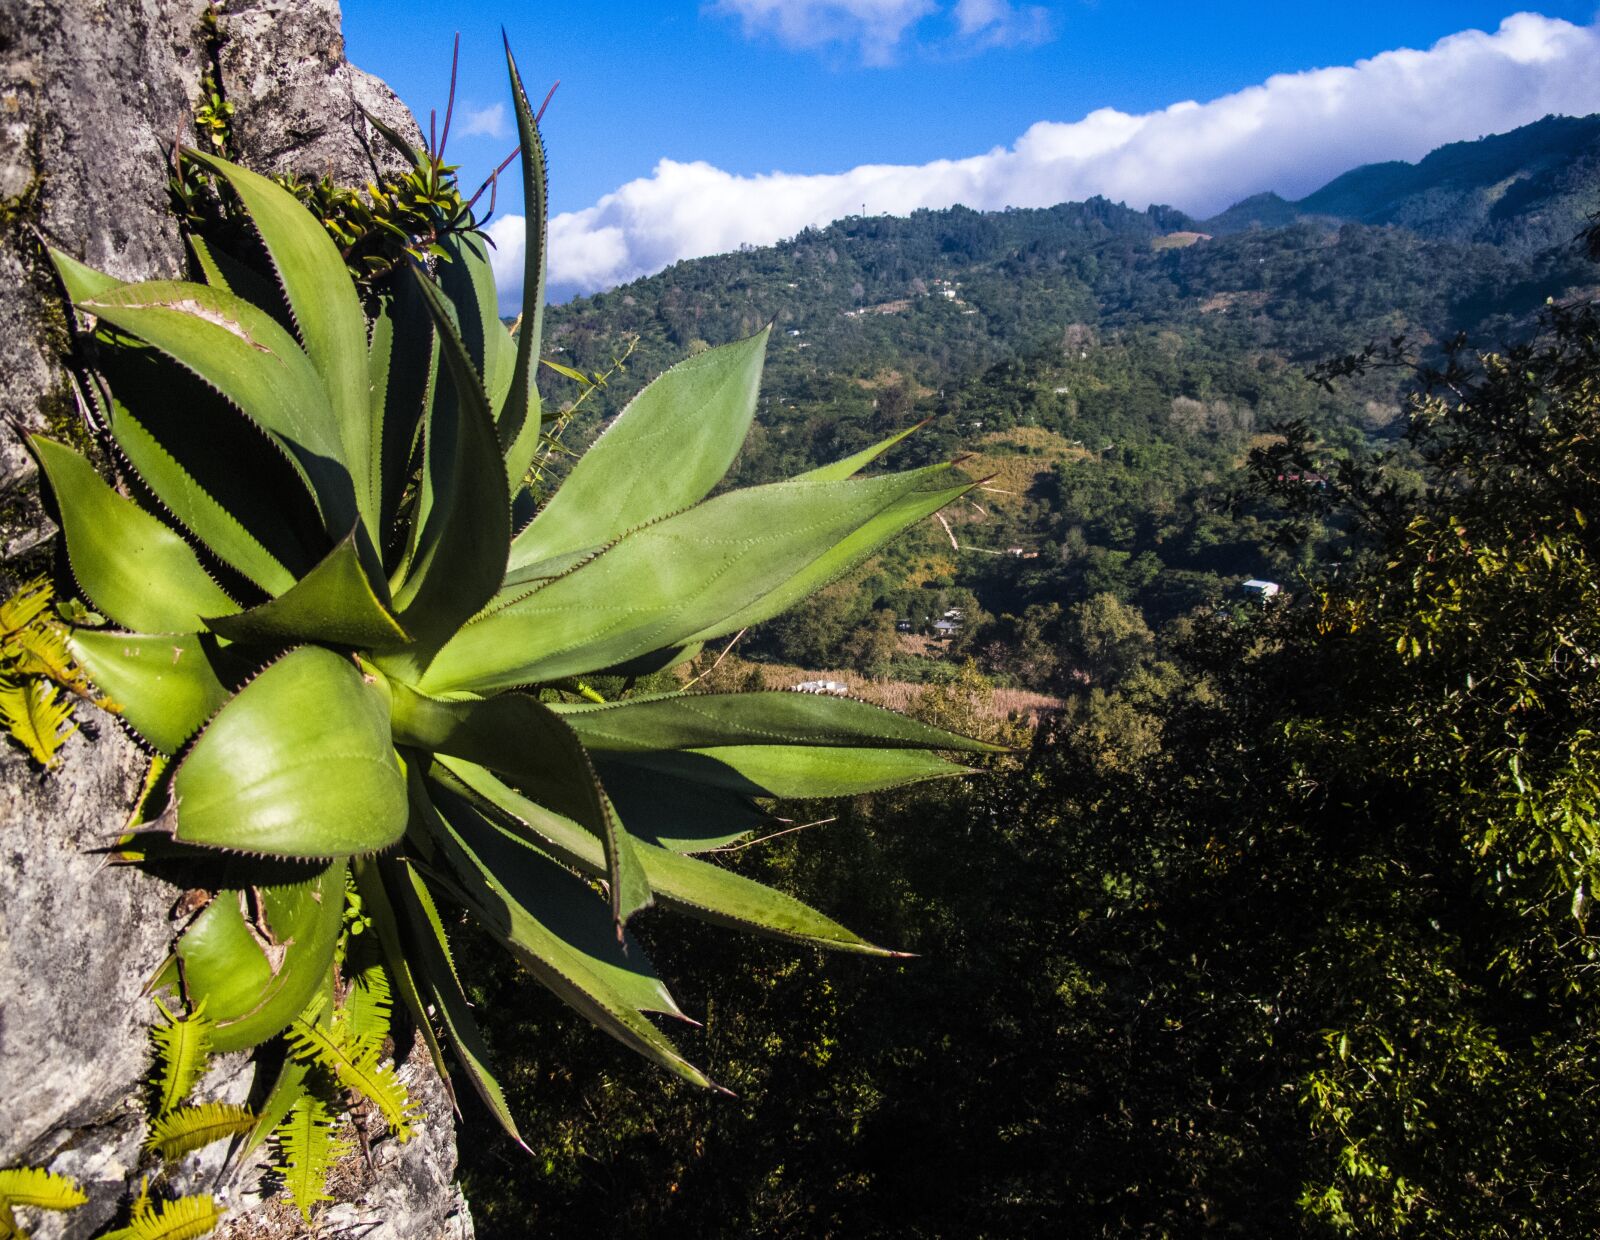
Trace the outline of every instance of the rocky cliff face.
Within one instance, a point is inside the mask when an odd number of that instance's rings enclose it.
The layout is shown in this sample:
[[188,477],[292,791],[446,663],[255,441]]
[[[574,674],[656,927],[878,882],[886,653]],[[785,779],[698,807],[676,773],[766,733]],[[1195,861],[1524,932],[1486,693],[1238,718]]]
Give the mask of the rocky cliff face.
[[[0,338],[5,341],[0,413],[13,426],[60,429],[78,418],[70,386],[59,364],[68,326],[37,237],[113,274],[133,280],[176,276],[183,266],[182,242],[167,207],[167,159],[176,136],[192,142],[189,123],[202,78],[210,73],[234,108],[234,133],[244,163],[260,171],[289,170],[361,184],[374,170],[358,104],[420,141],[411,115],[385,85],[345,62],[337,0],[227,0],[210,10],[198,0],[6,0],[0,7]],[[148,1004],[138,993],[169,947],[175,890],[136,870],[106,870],[95,853],[121,828],[143,769],[142,758],[114,721],[82,707],[83,730],[69,742],[60,771],[43,776],[12,748],[0,749],[0,1165],[41,1165],[76,1176],[91,1193],[91,1205],[53,1220],[36,1235],[88,1236],[113,1214],[138,1163],[142,1132],[139,1084],[147,1063]],[[332,1211],[367,1238],[470,1236],[470,1218],[452,1179],[456,1155],[450,1113],[424,1056],[413,1056],[403,1073],[429,1114],[417,1138],[403,1147],[377,1146],[342,1178],[344,1198]],[[32,462],[11,431],[0,429],[0,590],[47,566],[53,527],[40,506]],[[299,1217],[258,1201],[248,1175],[234,1187],[229,1230],[254,1237],[300,1234]],[[235,1064],[232,1089],[249,1088]]]

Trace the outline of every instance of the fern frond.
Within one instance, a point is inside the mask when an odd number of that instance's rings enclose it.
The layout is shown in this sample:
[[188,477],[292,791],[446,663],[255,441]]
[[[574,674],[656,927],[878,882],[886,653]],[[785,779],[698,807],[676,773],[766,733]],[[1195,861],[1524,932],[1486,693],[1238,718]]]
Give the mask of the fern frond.
[[60,699],[55,685],[44,679],[29,679],[20,684],[0,680],[0,723],[42,766],[54,766],[57,752],[77,726],[63,730],[72,713],[72,703]]
[[26,1167],[0,1170],[0,1200],[7,1206],[24,1206],[61,1211],[73,1209],[86,1203],[88,1198],[77,1183],[68,1177],[37,1168]]
[[297,1100],[275,1132],[280,1157],[278,1167],[290,1195],[305,1221],[310,1222],[312,1209],[317,1202],[333,1200],[326,1190],[328,1172],[335,1161],[350,1150],[349,1143],[334,1136],[334,1118],[324,1103],[313,1095],[305,1094]]
[[0,638],[7,637],[31,624],[42,615],[53,599],[53,588],[48,579],[40,577],[24,584],[9,598],[0,603]]
[[28,1234],[18,1224],[8,1204],[0,1199],[0,1240],[29,1240]]
[[153,1029],[151,1035],[155,1048],[159,1074],[155,1082],[155,1114],[161,1116],[179,1107],[208,1065],[212,1023],[204,1017],[203,1007],[185,1017],[176,1017],[157,999],[156,1004],[166,1024]]
[[146,1197],[143,1211],[136,1211],[129,1225],[104,1235],[100,1240],[196,1240],[214,1230],[224,1212],[209,1195],[193,1195],[161,1203],[153,1208]]
[[332,1072],[342,1086],[363,1096],[378,1108],[391,1132],[401,1143],[411,1138],[415,1107],[391,1065],[379,1063],[380,1048],[370,1046],[363,1050],[357,1050],[326,1030],[301,1017],[296,1019],[288,1033],[293,1053],[299,1058],[313,1060]]
[[245,1106],[210,1101],[200,1106],[185,1107],[166,1114],[153,1123],[146,1141],[146,1148],[156,1152],[167,1161],[175,1161],[186,1154],[217,1141],[249,1130],[256,1118]]
[[373,1047],[380,1047],[391,1031],[392,993],[386,972],[381,963],[374,961],[352,974],[349,992],[340,1011],[343,1026],[352,1049],[359,1053]]
[[72,689],[86,688],[81,671],[77,667],[67,649],[64,630],[52,625],[34,624],[12,635],[6,642],[6,651],[15,658],[16,670],[25,675],[43,676]]

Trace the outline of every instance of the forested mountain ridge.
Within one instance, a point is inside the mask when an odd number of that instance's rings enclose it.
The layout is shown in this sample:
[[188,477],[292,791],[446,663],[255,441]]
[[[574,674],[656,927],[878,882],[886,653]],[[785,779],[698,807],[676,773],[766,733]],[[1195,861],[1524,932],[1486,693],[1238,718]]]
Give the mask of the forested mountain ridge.
[[[949,536],[931,522],[813,607],[748,642],[745,649],[823,668],[863,662],[872,615],[924,616],[934,604],[972,609],[963,639],[992,673],[1015,676],[1020,688],[1065,688],[1080,668],[1018,654],[1032,644],[1060,645],[1065,611],[1106,593],[1159,624],[1255,575],[1292,582],[1326,550],[1316,536],[1287,551],[1263,513],[1238,497],[1238,469],[1270,428],[1299,421],[1321,436],[1328,463],[1387,442],[1399,426],[1401,376],[1384,370],[1330,393],[1306,378],[1316,362],[1402,335],[1425,354],[1460,332],[1484,344],[1519,334],[1541,306],[1595,280],[1572,240],[1600,186],[1600,118],[1551,118],[1498,137],[1443,148],[1416,165],[1376,165],[1347,174],[1298,204],[1277,203],[1282,226],[1244,226],[1237,207],[1227,234],[1165,207],[1136,211],[1104,200],[984,214],[962,208],[840,221],[778,245],[681,263],[646,280],[550,310],[548,336],[564,361],[602,371],[631,336],[638,342],[628,370],[588,404],[569,436],[589,436],[643,381],[693,350],[774,325],[762,406],[734,476],[742,483],[769,481],[847,454],[920,421],[927,424],[896,451],[903,464],[971,454],[971,476],[997,475],[990,491],[948,512]],[[1299,214],[1306,204],[1415,221],[1424,229]]]

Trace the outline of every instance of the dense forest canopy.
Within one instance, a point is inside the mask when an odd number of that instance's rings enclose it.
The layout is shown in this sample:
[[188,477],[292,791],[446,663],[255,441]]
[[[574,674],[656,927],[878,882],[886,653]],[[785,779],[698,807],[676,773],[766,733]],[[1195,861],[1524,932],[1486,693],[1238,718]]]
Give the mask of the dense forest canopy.
[[[1594,991],[1595,743],[1600,323],[1581,232],[1596,199],[1600,122],[1552,118],[1512,134],[1346,175],[1298,204],[1254,199],[1207,223],[1100,201],[986,216],[963,210],[845,221],[776,247],[704,260],[551,312],[551,335],[572,365],[600,371],[637,335],[634,357],[569,432],[587,436],[659,362],[776,321],[763,409],[734,477],[760,482],[917,425],[894,458],[912,464],[960,453],[988,488],[736,647],[704,683],[758,682],[780,663],[913,684],[915,713],[1018,746],[963,783],[784,813],[812,828],[725,855],[734,868],[795,889],[916,958],[891,967],[750,946],[705,927],[680,942],[646,940],[705,1022],[694,1047],[738,1098],[708,1097],[629,1064],[504,975],[484,997],[515,1017],[493,1031],[539,1140],[533,1171],[510,1149],[466,1150],[467,1180],[484,1235],[603,1226],[609,1234],[917,1236],[1157,1235],[1575,1236],[1595,1233]],[[993,709],[997,686],[1049,691],[1060,706],[1035,733]],[[1272,599],[1240,590],[1246,577],[1281,585]],[[954,636],[922,636],[955,610]]]

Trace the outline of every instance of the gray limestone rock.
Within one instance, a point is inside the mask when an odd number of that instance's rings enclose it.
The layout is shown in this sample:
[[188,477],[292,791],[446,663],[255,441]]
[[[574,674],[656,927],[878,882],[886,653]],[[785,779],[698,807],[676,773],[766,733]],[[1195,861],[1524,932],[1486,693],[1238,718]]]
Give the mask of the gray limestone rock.
[[[166,201],[168,161],[174,139],[193,140],[189,122],[203,75],[214,71],[235,110],[235,133],[243,162],[262,171],[290,171],[362,185],[374,174],[358,104],[420,141],[414,120],[385,85],[346,63],[335,0],[235,0],[217,5],[214,29],[200,0],[0,0],[0,339],[5,340],[0,415],[9,424],[69,435],[77,414],[61,359],[68,326],[38,237],[99,268],[132,280],[178,275],[183,245]],[[91,1194],[90,1205],[65,1216],[34,1216],[36,1236],[88,1236],[115,1213],[140,1162],[143,1131],[141,1082],[148,1063],[148,1005],[139,992],[170,948],[176,890],[139,870],[106,866],[99,853],[124,824],[146,761],[114,719],[84,705],[58,771],[42,773],[11,747],[0,750],[0,1161],[0,1165],[44,1165],[75,1176]],[[451,1180],[456,1161],[450,1110],[425,1059],[405,1069],[427,1113],[418,1138],[403,1147],[374,1146],[373,1167],[344,1177],[344,1208],[369,1237],[462,1237],[471,1235],[470,1215]],[[47,568],[52,530],[39,503],[32,462],[11,430],[0,427],[0,596],[23,574]],[[300,1234],[294,1228],[269,1232],[279,1207],[260,1199],[248,1174],[234,1190],[231,1235]],[[249,1089],[242,1058],[221,1068],[219,1091]],[[393,166],[380,140],[375,158]]]

